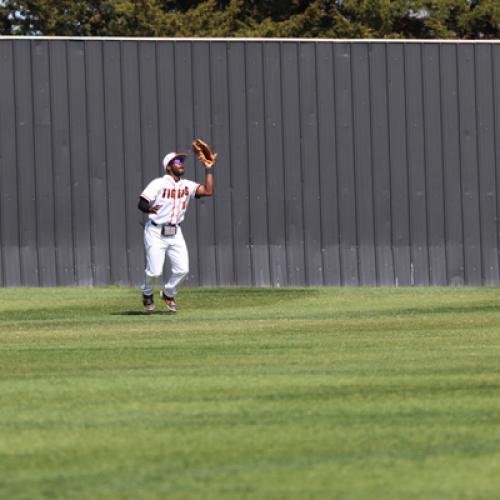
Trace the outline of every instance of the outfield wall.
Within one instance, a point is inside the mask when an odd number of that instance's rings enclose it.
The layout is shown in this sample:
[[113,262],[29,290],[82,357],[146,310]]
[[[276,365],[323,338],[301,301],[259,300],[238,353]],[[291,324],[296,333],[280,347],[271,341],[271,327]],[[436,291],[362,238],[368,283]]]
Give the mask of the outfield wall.
[[[190,286],[445,285],[499,285],[500,64],[500,44],[493,42],[419,42],[379,41],[103,39],[11,38],[0,38],[0,286],[27,286],[139,284],[143,271],[142,215],[135,206],[144,184],[161,173],[160,160],[168,150],[187,150],[193,136],[212,142],[219,153],[215,198],[192,203],[183,229],[190,249]],[[187,178],[203,179],[203,169],[190,159],[187,165]]]

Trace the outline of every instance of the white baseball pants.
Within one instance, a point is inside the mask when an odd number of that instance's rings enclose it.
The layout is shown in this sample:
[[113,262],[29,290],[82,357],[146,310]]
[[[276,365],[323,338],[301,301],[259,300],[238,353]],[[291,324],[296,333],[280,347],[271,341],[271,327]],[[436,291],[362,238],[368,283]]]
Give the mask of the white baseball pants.
[[144,240],[146,255],[146,260],[145,279],[141,289],[143,294],[148,295],[152,294],[155,280],[162,275],[166,254],[169,258],[171,269],[171,274],[164,286],[164,294],[172,298],[176,293],[179,286],[189,272],[189,259],[187,247],[182,233],[181,226],[177,227],[177,231],[175,236],[161,236],[161,227],[152,225],[149,221],[144,228]]

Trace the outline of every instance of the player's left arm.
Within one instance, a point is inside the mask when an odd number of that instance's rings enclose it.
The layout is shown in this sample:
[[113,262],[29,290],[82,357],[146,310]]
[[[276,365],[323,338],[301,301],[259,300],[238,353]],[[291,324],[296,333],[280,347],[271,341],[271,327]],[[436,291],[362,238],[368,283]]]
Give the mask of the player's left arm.
[[199,185],[197,189],[195,194],[196,198],[209,197],[213,195],[214,191],[214,182],[213,165],[209,167],[205,167],[205,183]]

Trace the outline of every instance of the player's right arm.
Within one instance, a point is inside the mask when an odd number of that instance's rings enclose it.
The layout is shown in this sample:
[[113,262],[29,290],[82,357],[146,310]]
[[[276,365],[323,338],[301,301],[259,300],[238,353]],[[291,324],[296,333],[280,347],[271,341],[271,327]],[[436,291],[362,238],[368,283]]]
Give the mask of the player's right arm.
[[160,204],[154,205],[155,199],[156,201],[158,195],[161,190],[162,184],[162,178],[158,178],[151,181],[141,194],[139,200],[138,209],[147,214],[156,213],[161,206]]
[[141,196],[140,196],[138,205],[138,209],[145,213],[149,214],[150,213],[157,213],[157,212],[160,207],[160,205],[156,205],[152,206],[150,201],[145,198]]

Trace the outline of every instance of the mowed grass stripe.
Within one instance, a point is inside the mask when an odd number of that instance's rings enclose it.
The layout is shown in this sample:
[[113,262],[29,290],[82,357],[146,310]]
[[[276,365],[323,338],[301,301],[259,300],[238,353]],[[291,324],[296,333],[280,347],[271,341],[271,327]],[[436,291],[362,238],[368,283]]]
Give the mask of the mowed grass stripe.
[[114,287],[89,289],[0,289],[0,498],[498,498],[500,483],[500,291],[494,288],[344,289],[184,289],[179,296],[180,312],[175,316],[164,313],[158,304],[154,315],[144,315],[137,290]]

